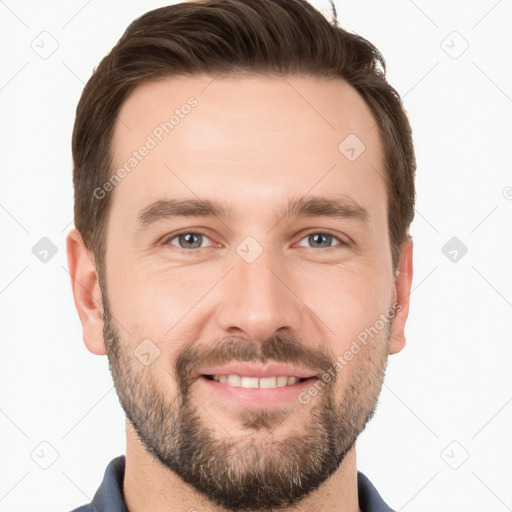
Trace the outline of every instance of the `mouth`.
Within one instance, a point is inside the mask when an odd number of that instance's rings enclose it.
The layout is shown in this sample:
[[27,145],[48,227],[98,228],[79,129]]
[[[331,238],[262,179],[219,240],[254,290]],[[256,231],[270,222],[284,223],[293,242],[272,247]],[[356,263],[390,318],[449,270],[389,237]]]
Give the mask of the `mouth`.
[[315,379],[315,377],[301,377],[281,375],[263,377],[253,376],[243,376],[235,374],[225,374],[205,375],[207,374],[201,376],[208,380],[209,380],[221,383],[229,387],[239,387],[247,389],[255,389],[259,388],[264,389],[273,389],[287,387],[309,380]]
[[297,401],[301,392],[307,389],[318,380],[317,372],[313,369],[278,363],[231,362],[222,366],[203,368],[197,373],[197,381],[207,395],[215,397],[223,402],[232,402],[244,407],[276,407],[286,405],[293,401]]
[[288,406],[292,403],[298,401],[301,393],[306,391],[319,379],[314,371],[285,365],[272,364],[260,365],[242,363],[204,369],[197,375],[197,383],[209,397],[213,397],[223,403],[231,403],[243,408],[263,408]]

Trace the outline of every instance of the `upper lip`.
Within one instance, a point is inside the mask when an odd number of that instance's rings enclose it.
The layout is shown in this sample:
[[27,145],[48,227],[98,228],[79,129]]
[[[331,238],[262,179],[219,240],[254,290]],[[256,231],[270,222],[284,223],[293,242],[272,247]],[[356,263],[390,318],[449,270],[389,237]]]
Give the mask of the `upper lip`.
[[234,374],[243,377],[256,377],[261,378],[275,376],[282,376],[304,378],[316,377],[316,373],[314,371],[283,364],[271,364],[237,363],[221,366],[202,369],[198,373],[201,375],[230,375]]

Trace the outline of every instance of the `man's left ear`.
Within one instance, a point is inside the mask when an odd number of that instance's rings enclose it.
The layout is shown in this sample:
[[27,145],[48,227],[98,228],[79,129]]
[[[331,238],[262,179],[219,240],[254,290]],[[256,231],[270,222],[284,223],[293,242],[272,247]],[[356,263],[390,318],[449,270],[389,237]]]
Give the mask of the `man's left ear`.
[[395,309],[395,315],[392,321],[392,325],[388,348],[389,354],[394,354],[400,352],[404,347],[406,342],[405,331],[405,324],[408,316],[409,308],[409,302],[413,272],[413,244],[412,237],[409,235],[407,240],[402,247],[394,288],[392,305]]

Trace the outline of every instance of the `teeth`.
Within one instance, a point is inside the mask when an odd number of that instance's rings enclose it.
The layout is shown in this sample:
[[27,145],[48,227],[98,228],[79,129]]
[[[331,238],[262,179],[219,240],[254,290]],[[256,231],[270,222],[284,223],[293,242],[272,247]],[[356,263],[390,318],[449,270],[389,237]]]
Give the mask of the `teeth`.
[[270,389],[294,384],[300,380],[300,378],[283,376],[259,378],[255,377],[242,377],[232,374],[230,375],[216,375],[212,376],[215,381],[224,383],[230,386],[248,388],[263,388]]
[[259,379],[259,387],[262,388],[273,388],[277,387],[277,378],[275,377],[265,377],[267,378],[263,378]]
[[283,387],[287,385],[288,381],[288,377],[284,376],[281,376],[277,377],[277,387]]
[[237,375],[229,375],[226,381],[226,384],[231,386],[240,387],[241,385],[241,377]]
[[259,386],[259,379],[256,377],[245,377],[245,376],[241,378],[241,387],[248,388],[258,388]]

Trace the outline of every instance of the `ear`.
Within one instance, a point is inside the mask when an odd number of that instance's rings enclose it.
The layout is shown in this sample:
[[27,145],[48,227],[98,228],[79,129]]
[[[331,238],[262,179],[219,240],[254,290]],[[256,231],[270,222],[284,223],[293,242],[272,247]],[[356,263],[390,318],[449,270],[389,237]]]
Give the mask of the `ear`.
[[413,272],[413,244],[412,237],[409,236],[407,241],[402,247],[399,264],[395,281],[392,304],[395,308],[395,316],[393,320],[388,347],[389,354],[394,354],[400,352],[404,347],[406,342],[405,331],[405,324],[408,316],[409,308],[409,302]]
[[103,334],[103,311],[101,291],[92,253],[85,245],[79,231],[74,228],[68,235],[66,241],[67,256],[75,305],[82,325],[83,333],[83,339],[88,350],[94,354],[101,355],[107,354]]

